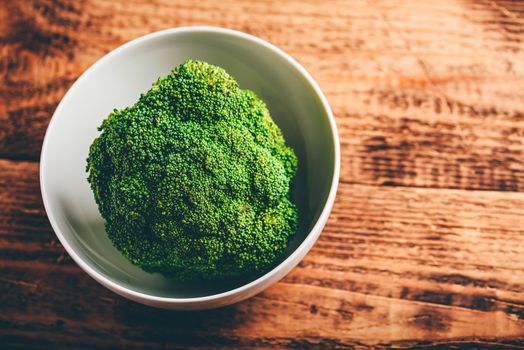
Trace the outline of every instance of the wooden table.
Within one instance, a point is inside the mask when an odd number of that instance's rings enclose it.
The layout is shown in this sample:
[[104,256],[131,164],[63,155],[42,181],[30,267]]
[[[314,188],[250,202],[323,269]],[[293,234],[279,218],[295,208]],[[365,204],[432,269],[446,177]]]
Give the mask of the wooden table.
[[[128,1],[2,0],[0,10],[0,348],[65,349],[186,349],[191,348],[294,349],[447,348],[511,349],[524,347],[524,4],[508,0],[500,1],[319,1]],[[342,149],[341,181],[334,210],[317,244],[298,267],[281,282],[248,301],[226,308],[203,312],[173,312],[154,309],[130,302],[106,290],[78,268],[61,247],[50,227],[41,200],[38,175],[40,149],[46,127],[58,102],[80,73],[108,51],[133,38],[156,30],[187,25],[215,25],[237,29],[262,37],[289,52],[310,71],[326,93],[338,123]]]

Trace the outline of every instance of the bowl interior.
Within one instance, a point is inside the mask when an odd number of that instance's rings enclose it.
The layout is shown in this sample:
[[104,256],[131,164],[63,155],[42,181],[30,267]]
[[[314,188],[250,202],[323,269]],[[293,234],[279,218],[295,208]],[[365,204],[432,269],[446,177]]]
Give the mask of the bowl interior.
[[89,146],[98,134],[97,127],[114,108],[123,108],[134,103],[142,92],[146,92],[159,76],[167,75],[173,68],[190,58],[203,60],[222,67],[236,78],[242,88],[253,90],[266,102],[273,118],[283,131],[288,144],[293,147],[299,159],[298,172],[294,187],[295,201],[299,208],[300,222],[299,232],[289,246],[287,255],[291,254],[305,238],[319,217],[325,205],[334,175],[335,153],[332,133],[327,114],[318,95],[305,77],[284,57],[264,44],[244,36],[210,30],[175,31],[140,39],[113,52],[89,69],[70,90],[57,110],[47,134],[42,156],[42,181],[48,213],[58,233],[85,263],[111,281],[132,290],[154,296],[180,298],[206,296],[229,290],[242,285],[259,276],[216,282],[196,281],[189,283],[174,282],[159,275],[147,273],[129,263],[112,245],[105,233],[103,222],[86,179],[85,165]]

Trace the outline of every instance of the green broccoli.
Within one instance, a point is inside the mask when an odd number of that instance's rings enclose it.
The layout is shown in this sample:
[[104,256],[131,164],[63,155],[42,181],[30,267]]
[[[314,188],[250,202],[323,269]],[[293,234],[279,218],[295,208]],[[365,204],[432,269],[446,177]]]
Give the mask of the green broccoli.
[[160,78],[133,106],[113,111],[98,129],[102,132],[91,145],[87,162],[88,179],[106,227],[107,234],[117,249],[134,264],[149,272],[158,272],[175,279],[223,278],[264,272],[271,268],[283,255],[284,250],[297,229],[297,210],[291,199],[292,182],[297,169],[297,159],[292,149],[286,146],[281,131],[271,118],[265,104],[252,91],[240,89],[236,81],[221,68],[197,60],[189,60],[176,68],[166,77]]

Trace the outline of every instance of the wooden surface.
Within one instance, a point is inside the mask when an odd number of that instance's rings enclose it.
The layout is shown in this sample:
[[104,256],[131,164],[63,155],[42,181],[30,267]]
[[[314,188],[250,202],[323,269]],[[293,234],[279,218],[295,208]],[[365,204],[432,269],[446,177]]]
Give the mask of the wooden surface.
[[[0,0],[0,348],[50,349],[184,349],[193,348],[292,349],[448,348],[509,349],[524,348],[524,4],[516,1],[416,0],[392,1],[128,1]],[[335,114],[341,138],[342,154],[341,182],[334,210],[317,244],[298,267],[281,282],[246,302],[219,310],[185,313],[152,309],[120,298],[96,283],[76,266],[61,247],[50,227],[40,197],[38,174],[40,146],[52,112],[73,81],[101,56],[126,41],[151,31],[185,25],[216,25],[237,29],[262,37],[289,52],[310,71],[325,92]]]

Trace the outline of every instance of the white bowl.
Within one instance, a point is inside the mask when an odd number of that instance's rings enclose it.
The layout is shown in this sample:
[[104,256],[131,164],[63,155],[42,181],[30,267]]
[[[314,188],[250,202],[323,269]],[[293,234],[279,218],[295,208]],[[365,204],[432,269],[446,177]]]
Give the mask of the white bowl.
[[[327,220],[334,201],[339,177],[340,160],[338,135],[333,115],[325,97],[316,83],[303,67],[280,49],[256,37],[237,31],[212,27],[185,27],[156,32],[131,41],[109,53],[88,69],[73,85],[59,104],[48,127],[41,154],[40,178],[43,201],[52,226],[63,246],[80,267],[101,284],[125,297],[147,305],[173,309],[203,309],[223,306],[243,300],[260,292],[283,277],[303,258],[317,239]],[[86,178],[86,159],[90,145],[98,134],[97,128],[114,108],[122,108],[134,104],[141,92],[146,92],[159,76],[167,75],[173,68],[190,58],[202,60],[222,67],[236,79],[242,88],[254,90],[267,104],[273,118],[283,131],[288,145],[293,147],[299,159],[297,176],[294,185],[295,201],[299,209],[300,223],[299,231],[287,250],[285,258],[274,269],[261,276],[220,282],[199,282],[177,283],[158,274],[146,273],[126,260],[113,246],[105,234],[104,225]]]

